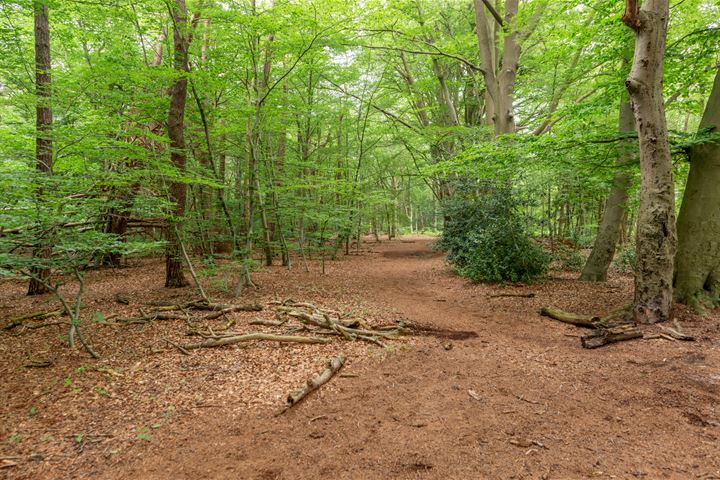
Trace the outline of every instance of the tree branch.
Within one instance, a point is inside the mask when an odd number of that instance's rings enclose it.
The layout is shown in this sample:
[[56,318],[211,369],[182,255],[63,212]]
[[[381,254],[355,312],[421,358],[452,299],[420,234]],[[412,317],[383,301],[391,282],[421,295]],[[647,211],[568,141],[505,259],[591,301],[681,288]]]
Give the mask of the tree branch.
[[502,18],[492,4],[487,0],[482,0],[483,3],[488,10],[494,18],[500,27],[505,28],[505,24]]

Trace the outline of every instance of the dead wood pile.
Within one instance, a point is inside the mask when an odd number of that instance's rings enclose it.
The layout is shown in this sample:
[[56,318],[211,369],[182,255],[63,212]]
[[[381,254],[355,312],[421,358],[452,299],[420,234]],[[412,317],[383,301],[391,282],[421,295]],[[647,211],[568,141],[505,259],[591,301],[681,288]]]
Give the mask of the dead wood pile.
[[684,333],[679,323],[674,319],[674,328],[659,326],[661,332],[643,332],[630,318],[630,305],[616,310],[603,317],[585,315],[564,311],[555,307],[546,306],[541,309],[541,315],[549,317],[559,321],[581,327],[593,329],[591,333],[580,336],[581,344],[584,348],[591,349],[622,341],[637,339],[648,339],[663,338],[669,340],[693,341],[694,337]]

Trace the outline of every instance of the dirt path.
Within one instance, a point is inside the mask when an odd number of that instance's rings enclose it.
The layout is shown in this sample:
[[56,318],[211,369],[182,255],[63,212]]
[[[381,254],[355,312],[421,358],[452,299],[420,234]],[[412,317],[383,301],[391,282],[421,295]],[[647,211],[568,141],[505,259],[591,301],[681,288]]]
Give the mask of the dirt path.
[[355,258],[355,280],[365,287],[361,294],[369,300],[388,306],[411,320],[443,328],[475,331],[479,337],[460,341],[432,340],[415,349],[394,352],[381,359],[353,363],[345,372],[347,376],[334,379],[334,388],[320,392],[282,417],[274,417],[272,411],[252,417],[234,415],[231,406],[184,419],[158,436],[156,443],[136,458],[122,460],[101,474],[103,478],[268,478],[688,478],[720,478],[720,428],[713,422],[720,418],[719,395],[720,374],[717,336],[691,345],[657,341],[634,342],[589,352],[579,348],[575,329],[540,318],[535,311],[550,299],[575,305],[587,301],[587,308],[609,308],[625,299],[627,278],[591,289],[577,282],[558,279],[544,285],[506,290],[537,292],[536,298],[488,298],[499,287],[472,286],[448,273],[440,255],[431,252],[427,239],[417,239],[380,246],[374,259]]

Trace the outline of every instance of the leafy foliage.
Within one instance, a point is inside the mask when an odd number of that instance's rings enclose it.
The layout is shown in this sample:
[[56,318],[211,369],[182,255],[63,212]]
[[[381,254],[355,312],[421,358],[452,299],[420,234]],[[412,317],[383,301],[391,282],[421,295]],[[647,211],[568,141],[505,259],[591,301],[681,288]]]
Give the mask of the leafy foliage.
[[530,282],[543,276],[547,271],[550,259],[549,255],[538,245],[528,238],[516,209],[516,203],[513,197],[511,188],[490,183],[474,184],[466,184],[459,188],[453,199],[446,202],[444,209],[446,217],[445,227],[439,246],[447,252],[449,261],[454,264],[460,274],[476,282]]

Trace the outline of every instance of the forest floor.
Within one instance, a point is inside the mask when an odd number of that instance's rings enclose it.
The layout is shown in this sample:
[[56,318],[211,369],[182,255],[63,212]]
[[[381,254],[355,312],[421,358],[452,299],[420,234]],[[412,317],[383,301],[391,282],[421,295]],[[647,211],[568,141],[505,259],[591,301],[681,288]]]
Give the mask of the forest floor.
[[[245,291],[242,301],[262,303],[287,297],[362,316],[375,325],[404,320],[435,327],[443,334],[390,340],[387,348],[335,338],[328,346],[257,342],[197,351],[185,356],[164,340],[186,343],[184,320],[158,320],[140,325],[116,326],[85,320],[85,334],[103,359],[94,361],[82,349],[70,350],[64,343],[65,324],[33,329],[18,327],[0,332],[0,440],[0,477],[38,479],[69,478],[136,479],[459,478],[510,479],[647,478],[720,478],[720,310],[697,316],[679,307],[674,314],[696,341],[634,340],[587,351],[580,346],[581,329],[539,316],[540,307],[549,305],[581,313],[602,314],[629,303],[632,296],[632,277],[614,274],[606,284],[582,283],[571,273],[555,273],[543,284],[518,286],[474,285],[454,275],[426,237],[405,237],[399,240],[364,244],[359,252],[328,263],[326,276],[313,261],[307,274],[299,262],[291,272],[277,266],[253,274],[259,289]],[[163,262],[134,259],[128,268],[89,272],[85,310],[127,315],[152,302],[173,303],[197,296],[192,288],[172,291],[162,288]],[[340,353],[347,355],[347,365],[327,384],[281,416],[285,395],[322,370],[328,359]],[[20,283],[0,283],[0,309],[3,319],[57,305],[51,297],[28,299]],[[233,302],[227,288],[232,271],[221,266],[203,281],[215,301]],[[229,313],[241,331],[258,330],[247,322],[257,317],[273,319],[272,311]],[[118,293],[130,299],[129,306],[116,303]],[[534,297],[492,296],[534,292]],[[227,320],[209,321],[217,328]]]

